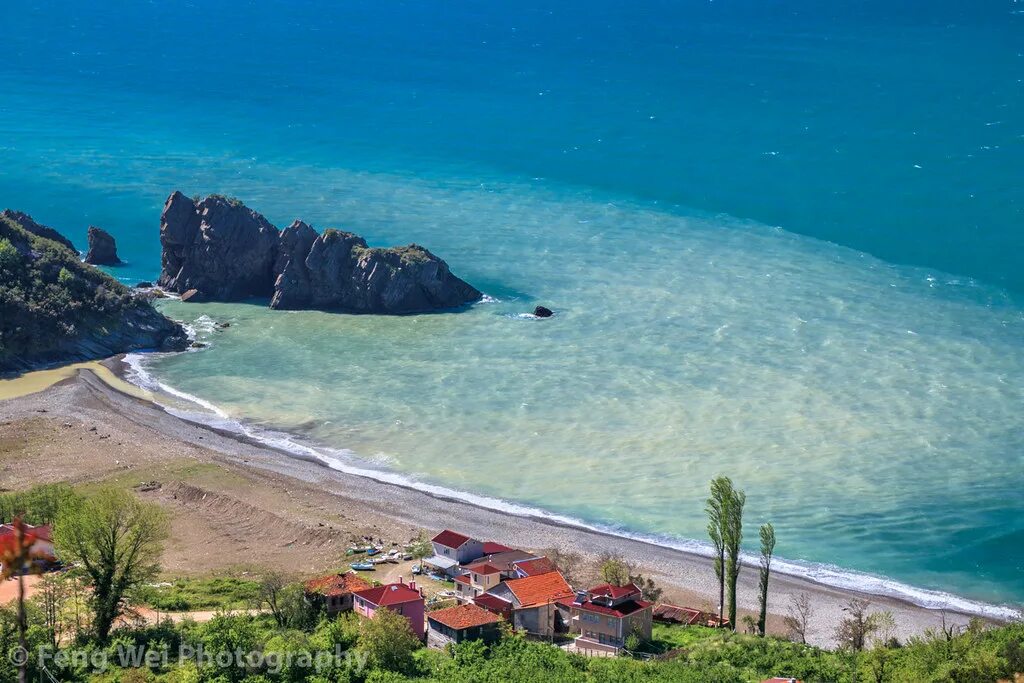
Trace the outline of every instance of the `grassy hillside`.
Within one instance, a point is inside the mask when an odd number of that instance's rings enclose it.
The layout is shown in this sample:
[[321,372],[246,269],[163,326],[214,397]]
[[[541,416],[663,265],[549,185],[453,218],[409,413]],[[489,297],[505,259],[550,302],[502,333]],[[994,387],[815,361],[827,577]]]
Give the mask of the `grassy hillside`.
[[29,231],[8,213],[0,216],[0,372],[29,369],[47,363],[98,358],[133,349],[158,346],[183,334],[180,327],[160,314],[147,302],[134,297],[129,289],[99,270],[81,262],[78,253],[62,244]]

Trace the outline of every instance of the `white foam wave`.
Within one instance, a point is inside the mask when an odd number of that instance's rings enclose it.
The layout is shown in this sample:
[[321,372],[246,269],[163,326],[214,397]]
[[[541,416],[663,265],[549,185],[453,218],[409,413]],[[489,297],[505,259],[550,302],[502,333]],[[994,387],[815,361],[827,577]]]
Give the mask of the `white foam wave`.
[[[424,482],[394,471],[372,468],[352,451],[305,444],[297,437],[288,433],[264,428],[235,419],[212,403],[159,381],[143,367],[146,354],[134,353],[123,357],[129,368],[127,379],[145,389],[162,392],[196,405],[204,410],[189,410],[161,404],[169,413],[180,418],[218,429],[235,433],[280,451],[316,461],[336,471],[467,503],[475,506],[523,517],[534,518],[638,541],[710,558],[714,554],[711,545],[704,541],[636,533],[612,526],[589,523],[580,519],[503,499]],[[945,592],[919,588],[884,577],[825,564],[777,558],[773,560],[774,571],[831,587],[902,600],[929,609],[941,609],[1002,620],[1021,620],[1024,613],[1010,606],[990,604],[965,598]],[[749,567],[757,566],[758,556],[743,553],[741,561]]]

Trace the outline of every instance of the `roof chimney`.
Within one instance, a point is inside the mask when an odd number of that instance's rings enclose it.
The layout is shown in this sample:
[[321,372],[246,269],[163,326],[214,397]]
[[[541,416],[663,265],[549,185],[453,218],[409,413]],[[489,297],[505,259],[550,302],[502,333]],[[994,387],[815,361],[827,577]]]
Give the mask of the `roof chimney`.
[[405,585],[404,584],[404,576],[401,576],[401,574],[398,578],[398,583]]

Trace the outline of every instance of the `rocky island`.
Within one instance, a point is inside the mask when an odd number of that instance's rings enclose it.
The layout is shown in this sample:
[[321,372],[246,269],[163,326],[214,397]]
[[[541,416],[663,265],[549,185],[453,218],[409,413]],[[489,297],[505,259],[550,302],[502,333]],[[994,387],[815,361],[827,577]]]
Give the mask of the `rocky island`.
[[114,266],[122,263],[117,254],[116,244],[113,236],[101,228],[94,226],[90,226],[87,233],[88,249],[84,261],[89,264]]
[[162,269],[159,285],[190,300],[234,301],[256,297],[269,298],[272,309],[309,309],[353,313],[398,314],[418,313],[454,308],[479,300],[482,293],[453,274],[445,262],[420,245],[389,248],[370,248],[361,236],[330,228],[319,235],[310,225],[297,220],[281,232],[260,214],[238,201],[217,194],[194,200],[176,191],[167,199],[161,218]]
[[126,287],[92,266],[82,263],[79,254],[67,239],[51,228],[39,224],[23,213],[7,210],[0,214],[0,373],[23,371],[52,363],[90,360],[138,349],[182,350],[187,346],[187,337],[182,327],[159,313],[144,299],[136,296]]

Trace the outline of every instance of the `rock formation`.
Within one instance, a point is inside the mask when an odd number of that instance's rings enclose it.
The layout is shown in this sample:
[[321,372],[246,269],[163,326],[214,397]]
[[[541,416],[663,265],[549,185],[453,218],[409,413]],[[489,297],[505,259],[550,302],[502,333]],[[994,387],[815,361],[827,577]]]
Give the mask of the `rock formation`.
[[49,364],[101,358],[138,349],[183,350],[188,342],[184,329],[158,312],[145,300],[99,270],[81,262],[77,251],[47,236],[47,232],[23,213],[5,211],[0,216],[0,287],[9,293],[0,299],[0,372],[23,371]]
[[163,270],[158,284],[174,292],[185,293],[196,289],[190,300],[235,300],[248,297],[269,296],[272,309],[312,309],[359,313],[397,314],[425,312],[461,306],[480,299],[480,292],[451,273],[446,263],[419,245],[393,248],[370,248],[360,236],[330,228],[320,235],[303,221],[296,221],[279,233],[265,218],[234,200],[212,196],[195,203],[177,191],[167,200],[161,222],[161,241],[163,248]]
[[238,201],[214,194],[196,202],[176,191],[167,200],[161,218],[162,271],[158,285],[179,294],[195,288],[199,294],[194,299],[233,301],[254,297],[269,297],[273,292],[274,266],[279,236],[278,230],[261,215],[247,208]]
[[84,262],[94,265],[117,265],[121,263],[116,250],[116,244],[113,236],[101,228],[94,226],[90,226],[87,231],[88,249]]
[[533,315],[539,318],[545,318],[553,316],[554,314],[552,310],[546,307],[538,305],[534,310]]

